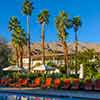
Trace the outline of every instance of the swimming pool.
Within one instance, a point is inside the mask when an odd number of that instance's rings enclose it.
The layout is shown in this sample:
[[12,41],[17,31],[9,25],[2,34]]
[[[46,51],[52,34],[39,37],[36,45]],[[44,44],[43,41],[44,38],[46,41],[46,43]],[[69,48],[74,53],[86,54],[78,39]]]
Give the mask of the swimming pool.
[[46,96],[39,96],[29,95],[15,94],[4,93],[0,93],[0,100],[97,100],[95,99],[83,99],[79,98],[65,97],[60,97]]

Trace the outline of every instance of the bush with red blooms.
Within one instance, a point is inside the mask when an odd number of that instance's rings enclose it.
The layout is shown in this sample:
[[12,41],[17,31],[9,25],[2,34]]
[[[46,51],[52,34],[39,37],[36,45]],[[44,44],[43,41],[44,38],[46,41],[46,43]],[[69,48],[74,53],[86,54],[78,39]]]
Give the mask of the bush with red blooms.
[[71,79],[65,79],[64,81],[64,85],[63,83],[62,89],[66,89],[64,90],[70,89],[71,83]]
[[55,79],[54,82],[54,88],[57,88],[55,89],[60,88],[61,84],[61,80],[59,79]]
[[50,88],[52,84],[52,78],[46,78],[45,82],[42,86],[41,84],[41,88]]
[[74,79],[72,80],[73,84],[71,88],[71,89],[75,90],[79,90],[79,83],[80,85],[79,79],[75,78],[77,79]]
[[15,86],[18,87],[24,86],[28,86],[28,79],[21,79],[21,77],[18,81],[18,83],[15,83]]
[[31,87],[36,87],[40,86],[40,82],[41,84],[40,80],[41,81],[39,77],[37,78],[35,78],[34,82],[31,84],[28,85]]
[[94,90],[100,91],[100,79],[96,80],[95,79],[94,86]]
[[87,90],[93,90],[93,83],[91,79],[87,79],[89,80],[85,80],[84,85],[84,89]]

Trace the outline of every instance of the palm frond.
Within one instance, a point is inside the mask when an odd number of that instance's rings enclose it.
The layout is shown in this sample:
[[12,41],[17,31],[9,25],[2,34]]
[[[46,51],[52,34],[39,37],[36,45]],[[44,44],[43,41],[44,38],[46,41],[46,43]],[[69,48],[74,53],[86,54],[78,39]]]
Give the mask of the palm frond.
[[47,25],[49,21],[49,14],[48,10],[44,10],[41,12],[40,13],[38,16],[38,20],[41,25],[44,21]]
[[20,24],[17,18],[18,17],[12,16],[9,21],[8,26],[8,30],[11,31],[15,30],[15,27],[16,29],[19,25]]
[[62,10],[58,16],[56,16],[55,23],[58,33],[58,38],[59,36],[60,40],[66,40],[66,38],[68,34],[69,33],[65,30],[71,28],[72,24],[70,18],[69,20],[68,14],[63,11]]
[[73,25],[74,28],[76,32],[78,29],[82,24],[81,19],[80,21],[80,16],[76,16],[72,18],[74,19],[72,21]]
[[34,10],[33,3],[29,0],[25,0],[23,4],[22,9],[23,14],[31,16],[32,12],[33,8]]

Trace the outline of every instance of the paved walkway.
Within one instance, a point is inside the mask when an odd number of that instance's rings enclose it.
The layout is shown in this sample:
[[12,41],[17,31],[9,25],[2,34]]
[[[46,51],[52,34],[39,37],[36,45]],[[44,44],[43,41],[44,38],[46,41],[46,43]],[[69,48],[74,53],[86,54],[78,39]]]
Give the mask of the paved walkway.
[[64,97],[71,97],[86,98],[96,99],[100,100],[100,91],[97,92],[93,91],[76,91],[68,90],[70,91],[66,90],[59,90],[51,89],[47,89],[33,88],[35,89],[31,88],[0,88],[0,93],[10,93],[15,94],[15,93],[23,95],[36,95],[45,96],[49,96]]

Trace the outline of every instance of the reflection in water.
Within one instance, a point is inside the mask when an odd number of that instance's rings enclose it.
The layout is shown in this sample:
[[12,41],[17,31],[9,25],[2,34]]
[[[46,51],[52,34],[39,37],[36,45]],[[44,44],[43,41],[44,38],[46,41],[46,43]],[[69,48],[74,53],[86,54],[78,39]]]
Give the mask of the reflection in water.
[[0,100],[63,100],[61,99],[52,98],[44,97],[38,97],[32,96],[28,96],[14,95],[7,95],[4,94],[0,95]]
[[[89,99],[77,99],[77,98],[55,98],[55,97],[37,97],[37,96],[23,96],[21,94],[19,95],[0,94],[0,100],[89,100]],[[90,100],[91,100],[91,99]]]

